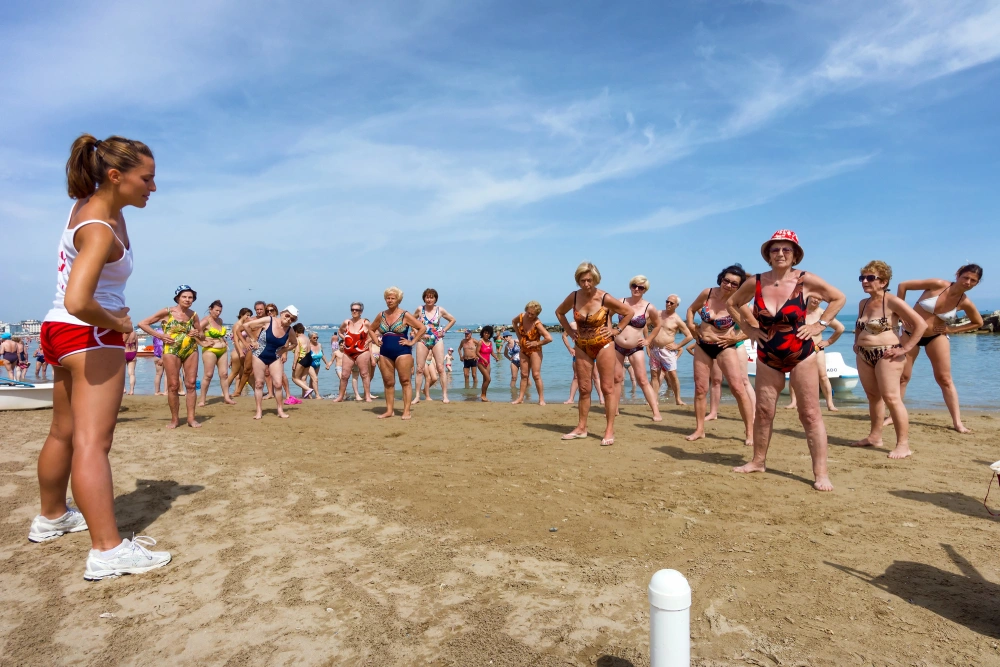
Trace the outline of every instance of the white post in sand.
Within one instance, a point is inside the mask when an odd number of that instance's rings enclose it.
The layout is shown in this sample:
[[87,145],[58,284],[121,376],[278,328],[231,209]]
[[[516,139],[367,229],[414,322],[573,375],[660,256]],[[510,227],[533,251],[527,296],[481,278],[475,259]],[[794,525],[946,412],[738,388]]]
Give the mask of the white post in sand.
[[690,623],[691,589],[685,577],[676,570],[665,569],[656,572],[651,579],[648,588],[648,595],[650,606],[650,667],[690,667]]

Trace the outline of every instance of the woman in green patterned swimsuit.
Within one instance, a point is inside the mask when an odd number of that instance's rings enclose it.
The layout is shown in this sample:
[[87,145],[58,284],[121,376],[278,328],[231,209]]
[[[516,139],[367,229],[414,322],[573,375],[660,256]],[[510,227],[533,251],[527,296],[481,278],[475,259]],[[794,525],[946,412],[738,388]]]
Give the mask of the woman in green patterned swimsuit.
[[[148,334],[164,342],[163,365],[166,372],[168,404],[171,412],[171,420],[167,428],[176,428],[179,424],[179,403],[180,371],[183,366],[186,394],[187,424],[195,429],[201,426],[195,419],[196,400],[196,382],[198,375],[198,367],[197,340],[203,340],[198,316],[190,307],[196,299],[196,293],[189,285],[181,285],[176,289],[174,299],[176,306],[162,309],[139,323],[140,328]],[[162,331],[153,329],[153,324],[161,324]]]

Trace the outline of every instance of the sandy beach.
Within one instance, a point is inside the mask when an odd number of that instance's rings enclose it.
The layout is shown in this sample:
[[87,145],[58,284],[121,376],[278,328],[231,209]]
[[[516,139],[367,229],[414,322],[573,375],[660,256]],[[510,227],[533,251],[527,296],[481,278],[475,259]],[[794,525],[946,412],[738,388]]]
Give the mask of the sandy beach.
[[1000,561],[996,557],[999,523],[982,506],[991,462],[999,458],[1000,417],[969,414],[970,437],[948,430],[946,413],[911,412],[913,459],[891,463],[883,452],[844,446],[867,433],[867,415],[855,410],[826,415],[834,494],[814,492],[805,440],[795,416],[779,409],[767,473],[745,477],[729,471],[748,456],[735,407],[726,406],[704,441],[684,442],[694,423],[689,408],[664,406],[664,422],[654,425],[645,406],[624,406],[613,448],[598,446],[604,414],[595,409],[589,439],[563,443],[558,436],[573,427],[576,407],[436,402],[416,407],[413,421],[375,419],[383,404],[314,402],[290,408],[291,420],[276,419],[271,403],[262,422],[251,421],[252,398],[230,408],[216,398],[201,412],[204,428],[166,431],[167,407],[162,397],[126,397],[112,454],[120,531],[154,536],[175,560],[157,572],[87,584],[82,577],[89,536],[84,532],[36,546],[25,538],[37,505],[35,464],[52,412],[0,413],[0,655],[2,664],[453,665],[592,665],[622,667],[648,665],[648,581],[654,570],[671,567],[687,575],[693,589],[692,627],[694,664],[709,667],[736,665],[1000,665]]

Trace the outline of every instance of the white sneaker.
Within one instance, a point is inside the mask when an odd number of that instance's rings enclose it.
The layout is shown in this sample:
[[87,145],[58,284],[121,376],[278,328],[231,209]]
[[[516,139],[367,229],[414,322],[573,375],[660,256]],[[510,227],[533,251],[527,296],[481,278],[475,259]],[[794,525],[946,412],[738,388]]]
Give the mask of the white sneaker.
[[68,507],[66,513],[60,517],[53,520],[40,515],[35,517],[30,526],[28,538],[31,542],[40,543],[55,539],[67,533],[74,533],[88,530],[88,526],[81,512]]
[[138,574],[164,566],[171,561],[171,555],[167,552],[152,552],[144,547],[156,545],[156,540],[146,536],[133,536],[133,540],[124,539],[121,545],[114,550],[109,556],[102,556],[102,552],[95,550],[90,550],[86,564],[84,579],[90,581],[127,574]]

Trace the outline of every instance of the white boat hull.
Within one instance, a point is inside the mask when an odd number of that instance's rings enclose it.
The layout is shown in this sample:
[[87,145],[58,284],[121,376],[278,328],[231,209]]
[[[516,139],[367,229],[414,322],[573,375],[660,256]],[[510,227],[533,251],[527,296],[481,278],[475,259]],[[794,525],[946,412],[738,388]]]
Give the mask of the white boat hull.
[[0,386],[0,411],[11,410],[26,410],[52,408],[53,402],[53,383],[40,383],[32,386],[18,387]]

